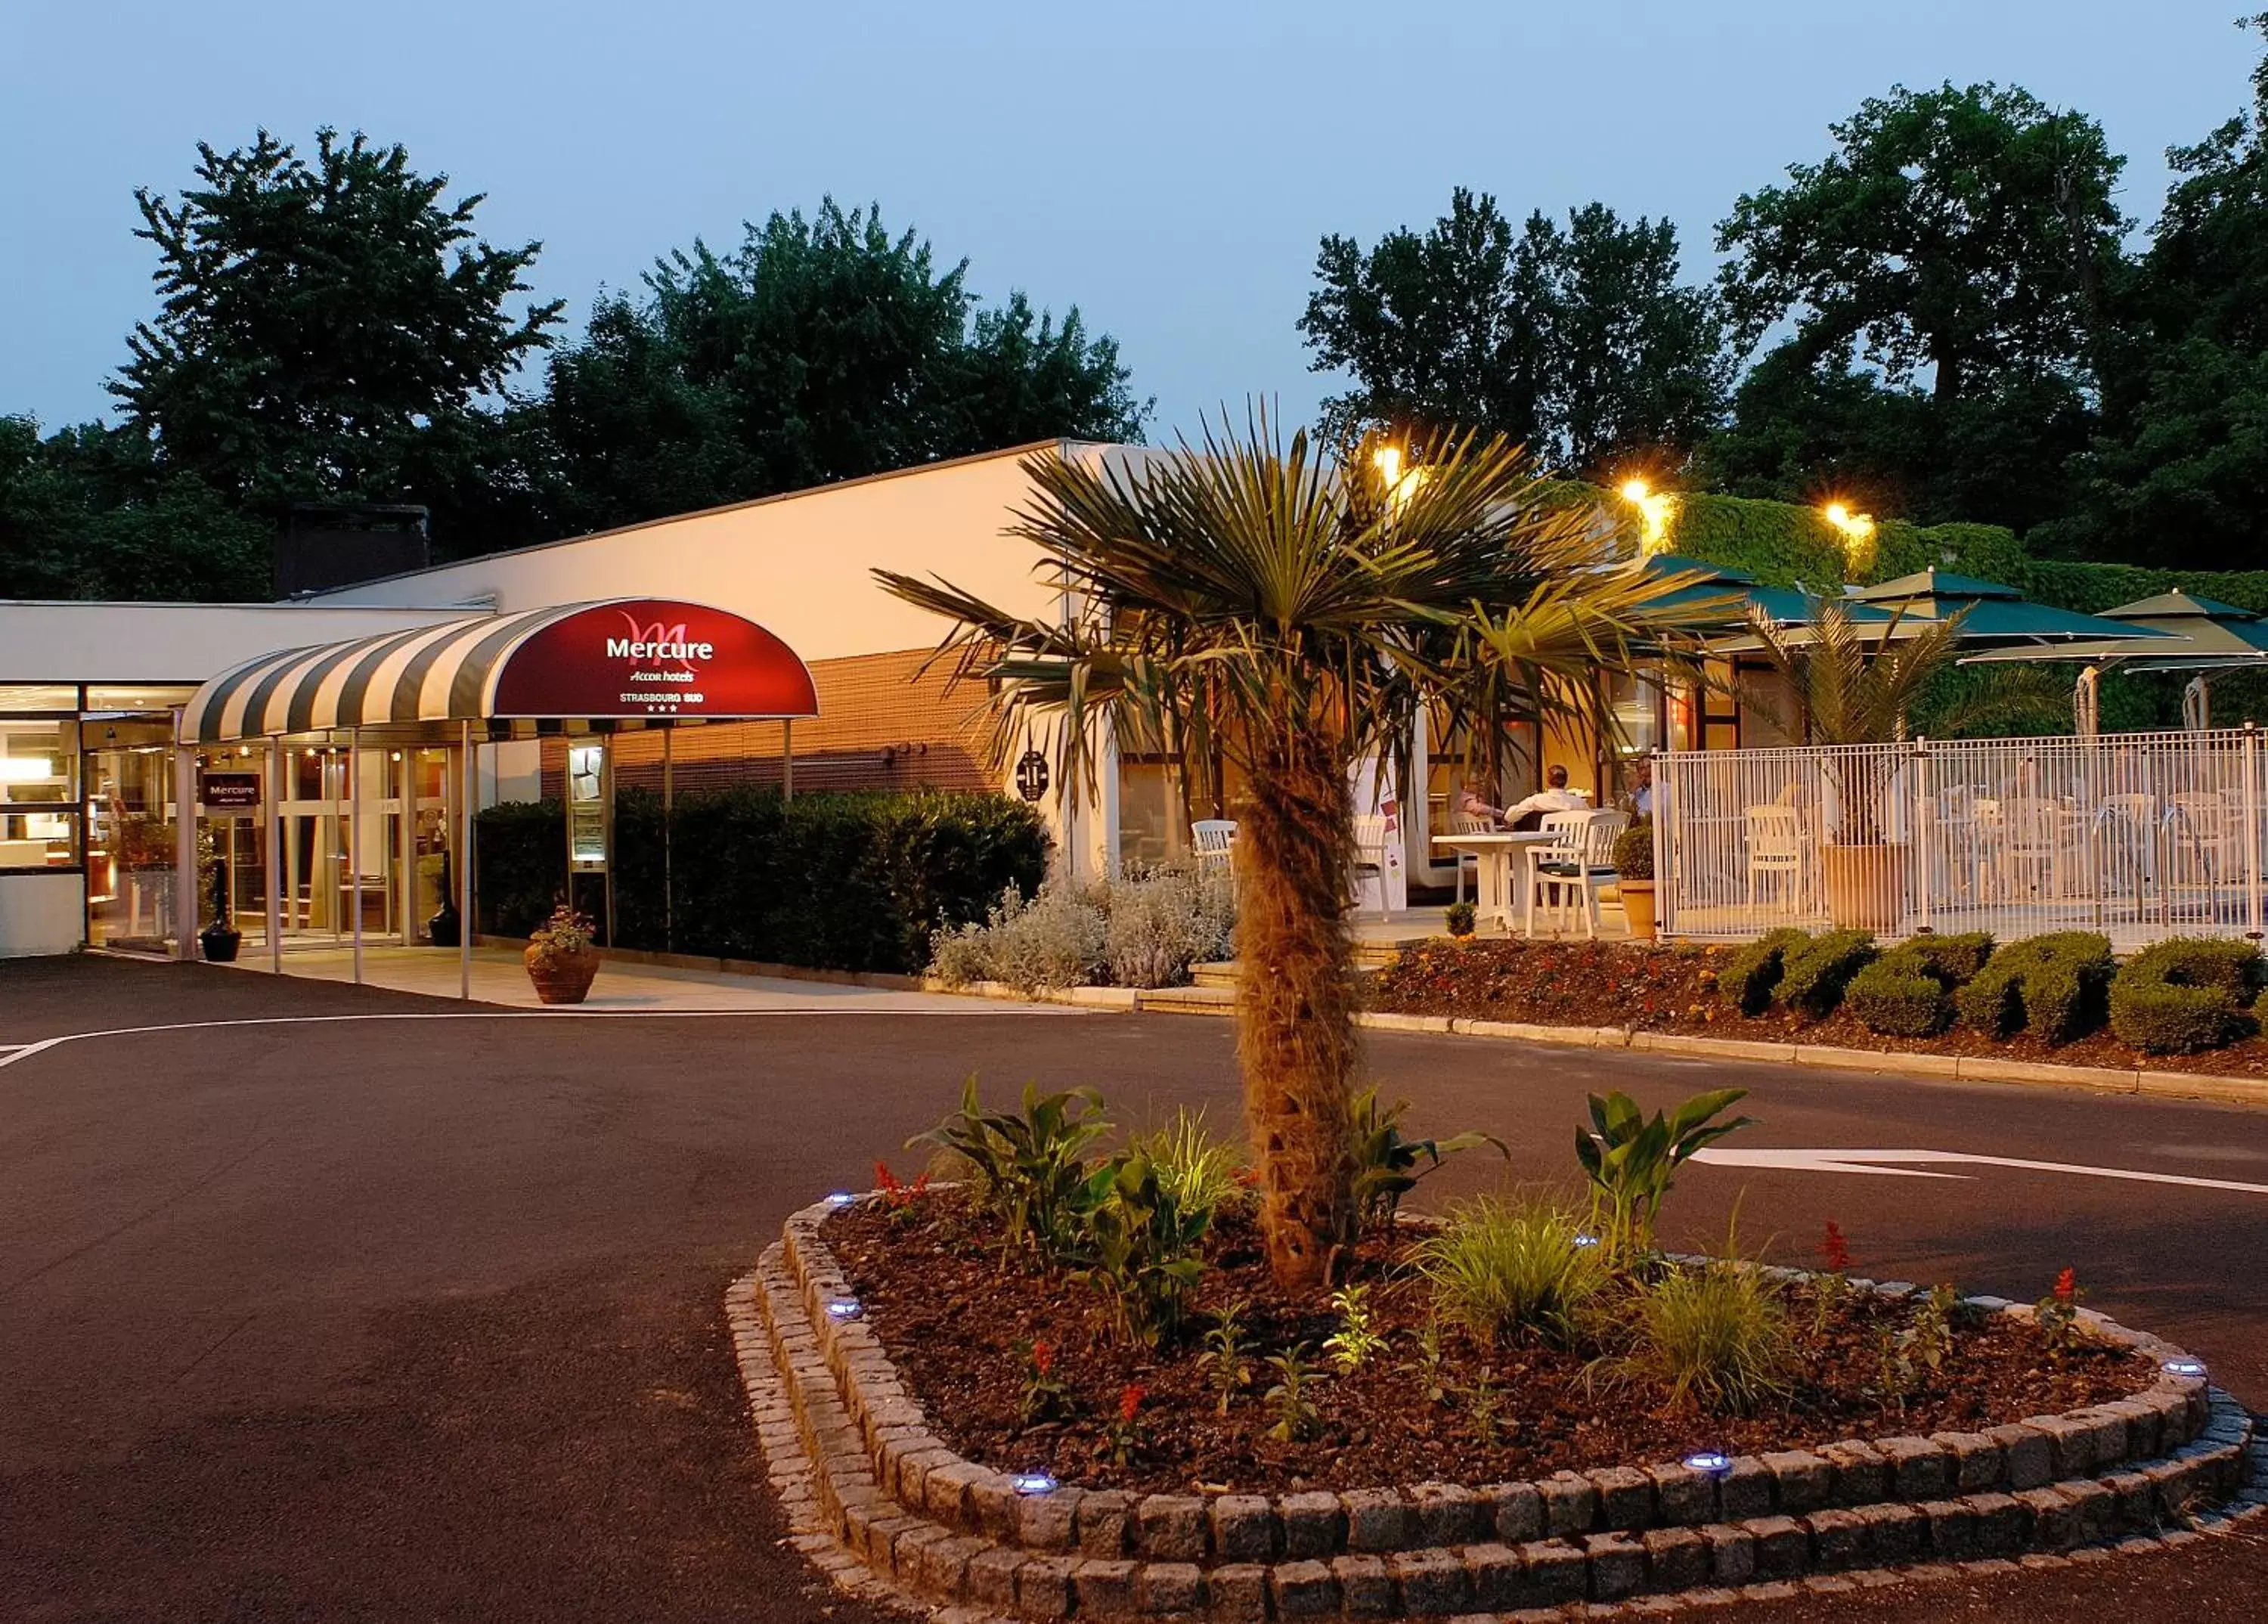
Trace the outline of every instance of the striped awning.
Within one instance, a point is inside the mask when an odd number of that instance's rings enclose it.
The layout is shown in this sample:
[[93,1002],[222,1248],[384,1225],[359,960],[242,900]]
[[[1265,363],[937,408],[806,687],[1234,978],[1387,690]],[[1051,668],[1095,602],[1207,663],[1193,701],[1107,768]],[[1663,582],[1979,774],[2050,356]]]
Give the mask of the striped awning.
[[554,720],[783,719],[815,716],[819,711],[809,670],[784,643],[753,622],[725,609],[669,600],[615,599],[495,615],[261,656],[204,683],[183,709],[180,736],[183,744],[204,744],[332,729],[516,719]]

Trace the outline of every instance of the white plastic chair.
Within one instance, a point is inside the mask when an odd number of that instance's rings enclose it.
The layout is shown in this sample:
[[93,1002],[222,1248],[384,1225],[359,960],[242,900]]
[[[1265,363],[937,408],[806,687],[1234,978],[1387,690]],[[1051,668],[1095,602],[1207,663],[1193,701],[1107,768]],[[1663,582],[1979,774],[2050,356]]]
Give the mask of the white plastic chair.
[[1356,900],[1356,912],[1359,913],[1363,885],[1375,881],[1380,916],[1383,919],[1391,915],[1385,879],[1388,820],[1383,815],[1359,815],[1352,819],[1355,847],[1351,890]]
[[1197,820],[1191,825],[1194,851],[1201,873],[1227,872],[1233,866],[1234,841],[1238,826],[1234,820]]
[[[1475,876],[1476,895],[1478,891],[1478,867],[1480,853],[1469,851],[1460,851],[1454,853],[1456,882],[1455,900],[1461,904],[1464,899],[1465,875],[1469,870]],[[1494,820],[1472,815],[1457,814],[1451,820],[1451,835],[1459,836],[1495,832],[1497,826]]]
[[1747,904],[1751,912],[1756,908],[1759,877],[1777,875],[1783,880],[1779,897],[1784,911],[1794,912],[1802,870],[1800,813],[1793,806],[1764,803],[1743,808],[1747,852]]
[[1599,924],[1598,894],[1618,878],[1612,864],[1614,842],[1631,821],[1627,814],[1618,810],[1596,810],[1564,815],[1576,821],[1566,826],[1568,838],[1557,856],[1539,854],[1531,864],[1536,887],[1543,891],[1546,906],[1551,910],[1555,932],[1561,927],[1569,908],[1580,907],[1587,938],[1596,938]]

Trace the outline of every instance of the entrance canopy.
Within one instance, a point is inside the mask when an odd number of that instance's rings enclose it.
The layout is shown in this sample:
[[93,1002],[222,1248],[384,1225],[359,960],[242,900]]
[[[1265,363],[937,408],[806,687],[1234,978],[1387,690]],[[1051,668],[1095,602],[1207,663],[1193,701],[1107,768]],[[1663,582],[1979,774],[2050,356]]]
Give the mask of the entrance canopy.
[[614,599],[490,616],[261,656],[204,683],[181,712],[180,742],[188,746],[319,731],[516,720],[600,720],[659,723],[682,719],[793,720],[819,714],[809,669],[787,645],[762,627],[727,610],[674,600]]

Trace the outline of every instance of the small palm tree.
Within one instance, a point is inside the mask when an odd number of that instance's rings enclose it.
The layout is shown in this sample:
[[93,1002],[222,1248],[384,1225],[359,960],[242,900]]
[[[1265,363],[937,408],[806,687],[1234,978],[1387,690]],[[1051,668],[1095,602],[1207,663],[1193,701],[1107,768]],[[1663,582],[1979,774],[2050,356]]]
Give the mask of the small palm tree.
[[1616,537],[1594,512],[1548,506],[1525,454],[1501,438],[1447,437],[1424,468],[1403,475],[1365,442],[1342,461],[1320,454],[1303,431],[1285,445],[1263,416],[1241,437],[1206,429],[1199,444],[1122,466],[1035,455],[1023,464],[1037,494],[1012,530],[1038,546],[1048,579],[1066,592],[1062,618],[1014,615],[943,582],[877,572],[888,591],[956,623],[939,653],[987,685],[996,762],[1039,729],[1064,758],[1059,786],[1088,780],[1103,734],[1179,756],[1186,794],[1217,793],[1224,769],[1240,773],[1238,1046],[1272,1273],[1288,1288],[1319,1284],[1356,1229],[1349,1081],[1354,1057],[1350,940],[1344,919],[1353,851],[1351,766],[1375,754],[1405,774],[1416,716],[1428,704],[1476,720],[1517,705],[1549,723],[1614,727],[1595,675],[1668,624],[1654,602],[1690,583],[1646,575],[1616,557]]

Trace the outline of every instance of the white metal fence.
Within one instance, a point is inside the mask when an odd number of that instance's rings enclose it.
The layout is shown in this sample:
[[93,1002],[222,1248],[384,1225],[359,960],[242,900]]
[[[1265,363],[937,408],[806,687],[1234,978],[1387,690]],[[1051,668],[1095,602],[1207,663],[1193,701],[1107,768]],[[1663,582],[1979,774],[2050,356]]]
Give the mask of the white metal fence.
[[1656,758],[1657,897],[1663,933],[1697,938],[1749,939],[1778,926],[1854,925],[1889,937],[1982,930],[2006,941],[2066,928],[2103,932],[2121,952],[2172,935],[2261,935],[2265,807],[2262,736],[2247,729],[1666,753]]

